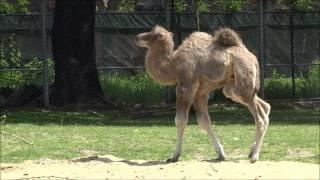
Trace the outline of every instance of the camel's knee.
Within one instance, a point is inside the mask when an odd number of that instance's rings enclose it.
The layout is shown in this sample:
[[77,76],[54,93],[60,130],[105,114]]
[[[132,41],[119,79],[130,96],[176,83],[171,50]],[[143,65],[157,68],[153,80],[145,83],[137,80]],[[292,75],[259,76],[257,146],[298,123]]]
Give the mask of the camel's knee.
[[223,93],[227,98],[231,98],[232,96],[232,92],[230,87],[228,86],[227,86],[223,88]]
[[271,109],[271,105],[269,103],[265,102],[264,103],[266,111],[266,115],[269,116]]
[[255,123],[256,125],[257,132],[264,132],[267,128],[269,123],[267,119],[267,122],[265,119],[259,118],[258,121],[257,119]]
[[186,116],[184,115],[176,115],[175,119],[175,123],[177,128],[183,128],[187,126],[188,121]]
[[261,118],[263,118],[264,123],[266,127],[269,125],[269,116],[271,108],[270,104],[266,102],[259,98],[258,99],[258,104],[257,102],[259,109],[259,114]]
[[198,116],[197,119],[199,126],[202,130],[208,131],[211,125],[211,123],[209,119],[209,118],[201,116]]

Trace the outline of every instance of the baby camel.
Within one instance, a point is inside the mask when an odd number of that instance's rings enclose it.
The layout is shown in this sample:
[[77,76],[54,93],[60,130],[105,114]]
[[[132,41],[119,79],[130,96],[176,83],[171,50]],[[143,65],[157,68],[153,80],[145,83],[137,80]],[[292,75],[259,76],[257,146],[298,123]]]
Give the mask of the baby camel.
[[187,125],[190,107],[193,103],[197,113],[197,120],[201,128],[204,129],[212,140],[214,147],[218,155],[218,160],[224,160],[225,156],[223,148],[211,127],[211,122],[207,107],[209,94],[213,89],[223,88],[224,95],[229,98],[248,107],[255,121],[256,127],[256,135],[249,156],[252,163],[258,160],[262,142],[269,122],[270,105],[257,96],[260,87],[259,70],[258,62],[256,58],[246,47],[242,42],[239,36],[232,30],[228,28],[222,28],[216,31],[213,36],[203,32],[194,32],[186,38],[178,48],[174,52],[174,47],[173,34],[160,26],[156,26],[149,32],[142,33],[136,36],[136,42],[138,46],[148,48],[145,60],[146,70],[151,77],[162,84],[168,85],[172,85],[176,84],[176,111],[175,122],[177,129],[177,137],[176,150],[172,157],[167,160],[169,162],[177,162],[181,153],[181,149],[184,131]]

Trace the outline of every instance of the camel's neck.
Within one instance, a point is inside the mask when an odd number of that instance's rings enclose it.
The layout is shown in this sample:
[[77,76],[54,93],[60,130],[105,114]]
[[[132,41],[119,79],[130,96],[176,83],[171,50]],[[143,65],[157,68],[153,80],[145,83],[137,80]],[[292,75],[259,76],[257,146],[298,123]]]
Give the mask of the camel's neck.
[[158,81],[162,84],[170,85],[175,83],[175,79],[173,74],[173,70],[171,66],[172,57],[173,51],[173,45],[169,45],[171,46],[162,47],[158,46],[159,47],[150,47],[148,50],[145,61],[146,68],[148,73],[154,80]]

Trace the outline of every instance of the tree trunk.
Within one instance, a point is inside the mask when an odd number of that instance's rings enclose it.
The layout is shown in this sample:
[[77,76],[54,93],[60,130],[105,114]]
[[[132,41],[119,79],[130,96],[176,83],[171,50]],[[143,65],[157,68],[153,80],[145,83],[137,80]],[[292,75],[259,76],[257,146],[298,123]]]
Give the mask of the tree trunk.
[[98,73],[95,60],[95,40],[94,36],[95,32],[95,16],[96,0],[57,0],[54,18],[52,37],[53,56],[55,64],[55,76],[54,89],[50,97],[50,101],[52,105],[62,106],[67,104],[86,103],[103,99],[103,95],[99,81]]

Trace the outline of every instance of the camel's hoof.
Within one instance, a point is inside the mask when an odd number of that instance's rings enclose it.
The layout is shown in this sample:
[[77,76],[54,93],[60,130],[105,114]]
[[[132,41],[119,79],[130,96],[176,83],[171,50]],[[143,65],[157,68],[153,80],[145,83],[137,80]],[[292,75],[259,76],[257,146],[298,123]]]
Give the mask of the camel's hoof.
[[251,163],[255,163],[259,158],[255,156],[251,156],[253,157],[250,157],[250,161]]
[[173,163],[178,161],[179,157],[180,156],[176,157],[173,157],[166,160],[167,163]]
[[226,159],[225,156],[220,156],[214,160],[217,162],[224,161]]

